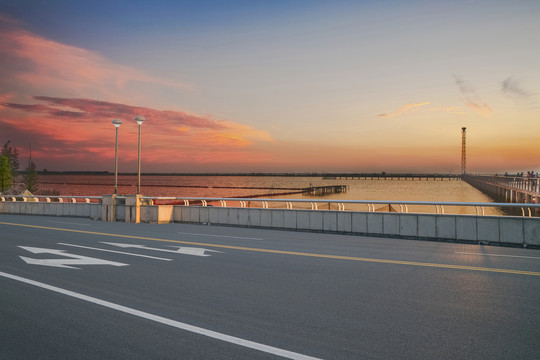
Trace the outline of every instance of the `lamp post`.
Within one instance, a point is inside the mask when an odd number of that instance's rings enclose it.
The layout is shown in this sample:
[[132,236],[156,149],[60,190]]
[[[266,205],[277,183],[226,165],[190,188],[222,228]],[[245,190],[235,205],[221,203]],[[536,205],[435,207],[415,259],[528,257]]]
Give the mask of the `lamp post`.
[[141,158],[141,127],[143,123],[146,119],[142,116],[136,116],[134,120],[136,121],[139,126],[138,135],[138,172],[137,193],[139,196],[140,192],[140,188]]
[[117,192],[117,188],[118,168],[118,130],[122,122],[120,119],[114,119],[112,122],[116,129],[115,151],[115,178],[114,193],[116,196]]

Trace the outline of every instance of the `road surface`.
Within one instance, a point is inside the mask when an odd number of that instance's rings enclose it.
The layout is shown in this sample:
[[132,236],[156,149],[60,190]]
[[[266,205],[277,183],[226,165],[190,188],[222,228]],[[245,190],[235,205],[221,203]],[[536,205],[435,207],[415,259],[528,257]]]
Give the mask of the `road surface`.
[[167,225],[110,223],[85,219],[35,216],[0,215],[0,359],[281,359],[540,359],[540,250],[300,232],[176,224]]

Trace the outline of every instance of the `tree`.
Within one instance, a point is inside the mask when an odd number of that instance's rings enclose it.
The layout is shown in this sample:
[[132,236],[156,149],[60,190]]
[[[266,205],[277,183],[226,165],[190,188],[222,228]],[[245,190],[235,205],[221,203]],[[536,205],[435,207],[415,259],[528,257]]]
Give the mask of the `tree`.
[[9,140],[3,145],[2,150],[0,156],[6,157],[8,159],[8,163],[10,170],[12,180],[13,179],[17,177],[19,168],[18,151],[16,147],[14,147],[10,146],[11,141]]
[[0,192],[3,193],[12,187],[12,175],[9,160],[6,156],[0,156]]
[[28,191],[32,193],[36,192],[38,188],[37,184],[38,180],[38,176],[35,163],[30,159],[29,160],[28,167],[27,167],[23,176],[23,185]]
[[26,168],[22,177],[22,184],[21,189],[22,191],[27,190],[33,194],[38,188],[37,183],[38,179],[38,175],[36,170],[36,166],[32,159],[32,148],[30,143],[29,149],[29,153],[28,164]]

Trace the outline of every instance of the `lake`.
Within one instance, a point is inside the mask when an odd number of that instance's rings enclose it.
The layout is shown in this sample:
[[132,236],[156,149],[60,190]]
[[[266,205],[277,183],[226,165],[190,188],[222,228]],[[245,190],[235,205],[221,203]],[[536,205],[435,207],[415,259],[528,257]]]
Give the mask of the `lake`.
[[[275,194],[290,191],[279,189],[303,188],[314,186],[337,185],[345,185],[349,188],[346,193],[342,193],[316,197],[303,194],[282,195],[277,197],[289,199],[316,199],[369,200],[459,202],[477,202],[490,203],[494,201],[473,187],[460,180],[326,180],[321,177],[251,176],[196,176],[174,175],[141,175],[141,193],[148,196],[187,197],[243,197],[262,196],[270,198]],[[39,174],[39,192],[50,190],[58,191],[62,196],[97,196],[114,193],[114,174]],[[118,195],[137,194],[137,175],[118,175]],[[474,214],[475,209],[466,207],[452,207],[444,211],[448,213],[465,214]],[[435,206],[410,206],[409,211],[435,213]],[[486,208],[486,214],[495,215],[503,214],[500,208]],[[367,206],[363,205],[347,206],[348,210],[366,210]]]

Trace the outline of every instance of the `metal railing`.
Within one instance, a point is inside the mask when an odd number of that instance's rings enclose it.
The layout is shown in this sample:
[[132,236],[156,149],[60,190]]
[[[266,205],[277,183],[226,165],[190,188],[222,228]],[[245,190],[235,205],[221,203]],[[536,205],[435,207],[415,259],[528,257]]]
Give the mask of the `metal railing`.
[[[412,206],[432,207],[435,214],[446,214],[447,208],[457,208],[461,207],[474,208],[475,215],[485,216],[485,208],[508,208],[521,209],[522,217],[532,217],[535,211],[540,213],[540,204],[518,203],[492,203],[458,202],[408,201],[378,200],[349,200],[327,199],[311,199],[307,200],[301,199],[251,198],[219,198],[197,197],[167,197],[141,196],[141,199],[156,201],[174,201],[175,205],[192,206],[214,206],[227,207],[227,202],[233,207],[247,208],[252,207],[268,209],[272,203],[279,205],[272,208],[316,210],[361,211],[352,207],[362,205],[369,212],[390,212],[409,213]],[[63,202],[67,198],[69,203],[77,203],[79,199],[84,199],[83,203],[89,203],[94,200],[100,204],[103,196],[74,196],[0,195],[0,202],[20,200],[26,202],[40,202],[40,198],[47,202],[51,202],[51,199],[57,199],[56,202]],[[388,206],[388,211],[381,209],[377,209],[377,205]],[[125,196],[116,196],[120,199],[125,199]],[[307,204],[303,209],[299,204]],[[392,206],[396,206],[395,210]]]
[[505,176],[501,176],[477,175],[472,177],[476,179],[489,182],[509,187],[518,190],[522,190],[530,192],[539,193],[540,195],[540,178],[536,177],[525,177]]
[[388,210],[391,211],[393,205],[399,206],[399,211],[395,210],[396,212],[405,213],[409,213],[409,207],[414,206],[428,206],[434,208],[436,214],[445,214],[445,209],[449,208],[464,207],[474,208],[475,215],[485,215],[485,208],[516,208],[521,209],[522,216],[533,217],[533,209],[540,213],[540,204],[516,203],[487,203],[465,202],[443,202],[421,201],[404,201],[382,200],[347,200],[325,199],[315,199],[305,200],[301,199],[243,198],[218,198],[196,197],[158,197],[144,196],[141,198],[155,201],[162,200],[174,201],[185,206],[195,205],[200,206],[209,206],[209,203],[214,203],[222,207],[227,207],[227,202],[232,202],[239,205],[242,208],[250,207],[251,204],[259,205],[258,207],[265,208],[269,208],[269,203],[280,203],[285,205],[280,208],[293,209],[295,204],[309,204],[307,209],[316,210],[323,210],[319,204],[328,204],[328,209],[332,208],[340,211],[344,211],[352,205],[362,205],[367,208],[368,212],[381,211],[376,209],[376,205],[388,205]]
[[41,195],[0,195],[0,202],[11,201],[19,201],[16,199],[21,199],[21,201],[26,202],[41,202],[40,199],[45,200],[42,202],[58,202],[63,203],[65,198],[70,203],[77,203],[79,198],[85,200],[80,202],[89,203],[93,200],[98,200],[94,202],[101,203],[102,196],[63,196]]

